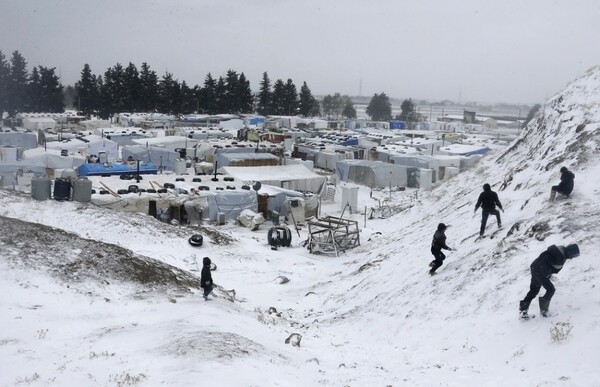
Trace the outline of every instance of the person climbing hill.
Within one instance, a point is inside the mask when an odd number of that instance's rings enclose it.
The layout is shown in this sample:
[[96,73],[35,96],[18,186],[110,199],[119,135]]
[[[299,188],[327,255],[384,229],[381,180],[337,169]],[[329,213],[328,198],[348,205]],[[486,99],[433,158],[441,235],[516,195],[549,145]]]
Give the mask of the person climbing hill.
[[479,196],[478,200],[476,204],[474,212],[480,207],[482,208],[482,216],[480,230],[480,237],[484,235],[485,230],[487,221],[489,215],[494,215],[496,216],[498,228],[502,227],[501,217],[499,212],[496,208],[496,206],[503,211],[503,208],[501,203],[496,192],[492,191],[490,185],[486,183],[483,187],[483,192]]
[[436,231],[434,234],[431,247],[431,252],[435,259],[428,264],[431,268],[429,272],[430,275],[434,275],[436,270],[443,265],[443,261],[444,261],[446,257],[442,250],[445,249],[451,251],[452,249],[446,245],[446,239],[445,230],[450,226],[443,223],[439,223]]
[[524,319],[529,319],[528,309],[531,302],[539,292],[542,286],[547,291],[539,300],[540,312],[543,317],[547,317],[550,302],[555,292],[555,288],[550,279],[551,275],[559,272],[567,260],[577,257],[580,253],[578,244],[570,244],[565,247],[561,246],[551,245],[534,260],[530,266],[531,272],[531,276],[530,289],[524,299],[520,301],[519,305],[520,317]]

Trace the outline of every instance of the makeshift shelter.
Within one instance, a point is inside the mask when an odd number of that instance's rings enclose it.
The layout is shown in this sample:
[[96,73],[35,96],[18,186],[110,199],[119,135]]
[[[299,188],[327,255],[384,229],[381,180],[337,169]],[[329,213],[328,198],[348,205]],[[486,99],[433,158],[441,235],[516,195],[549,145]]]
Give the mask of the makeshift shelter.
[[311,171],[303,165],[281,165],[279,166],[245,167],[226,166],[222,168],[223,172],[239,180],[251,182],[259,181],[261,183],[297,191],[306,191],[314,193],[321,193],[328,179]]
[[156,146],[164,148],[173,151],[179,148],[186,148],[195,146],[199,141],[182,136],[165,136],[163,137],[150,138],[138,139],[134,139],[133,142],[140,145],[145,146]]
[[102,152],[105,152],[109,161],[115,161],[119,158],[118,151],[118,144],[111,140],[95,135],[89,135],[76,138],[68,139],[61,141],[46,142],[46,148],[58,150],[66,150],[71,154],[78,153],[83,156],[90,155],[98,155]]
[[229,191],[201,191],[199,197],[195,197],[186,201],[185,210],[190,211],[194,209],[200,213],[199,216],[203,219],[209,219],[220,223],[232,220],[236,220],[239,216],[241,212],[248,209],[258,213],[258,201],[256,192],[252,190],[233,190]]
[[86,161],[82,156],[61,156],[59,151],[51,150],[45,151],[41,148],[27,150],[23,152],[23,159],[19,160],[13,160],[5,162],[0,162],[0,175],[2,183],[5,187],[17,184],[17,175],[29,172],[41,175],[47,175],[51,177],[55,176],[55,170],[71,169],[75,169]]
[[396,186],[407,187],[407,168],[404,166],[396,165],[377,161],[359,160],[343,160],[336,163],[336,173],[340,180],[346,182],[352,182],[371,187],[377,187],[382,188],[392,186]]
[[271,153],[249,153],[246,147],[246,152],[241,153],[233,152],[220,152],[215,155],[214,160],[218,168],[231,165],[232,166],[242,166],[246,167],[251,166],[271,166],[279,164],[279,158]]
[[10,146],[19,147],[25,150],[37,148],[37,136],[32,133],[10,132],[0,132],[0,146]]
[[180,157],[180,153],[163,148],[151,146],[152,147],[145,147],[138,145],[132,145],[122,147],[122,156],[123,160],[129,160],[129,157],[135,161],[139,160],[144,162],[153,164],[160,170],[166,170],[175,171],[176,167],[175,166],[176,162]]
[[56,120],[50,117],[22,117],[22,124],[23,128],[30,130],[36,131],[39,129],[43,130],[47,129],[51,129],[51,130],[55,128],[57,124]]
[[307,217],[316,216],[318,205],[318,196],[314,195],[306,195],[302,193],[273,186],[263,184],[258,191],[258,211],[263,213],[266,219],[275,213],[287,217],[295,199],[301,200],[304,211],[301,218],[296,215],[294,220],[297,222],[303,222]]

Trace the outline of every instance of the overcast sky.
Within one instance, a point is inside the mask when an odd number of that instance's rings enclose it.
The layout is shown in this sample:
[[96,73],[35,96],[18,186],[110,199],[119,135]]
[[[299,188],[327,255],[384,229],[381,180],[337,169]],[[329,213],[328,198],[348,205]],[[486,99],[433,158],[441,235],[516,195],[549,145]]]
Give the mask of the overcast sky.
[[63,84],[72,84],[79,79],[84,63],[89,63],[95,74],[103,73],[110,66],[132,62],[139,66],[145,61],[161,76],[167,71],[190,85],[202,84],[207,73],[217,77],[232,69],[247,76],[253,89],[257,90],[263,72],[267,72],[271,80],[292,78],[298,89],[305,80],[314,94],[344,94],[370,96],[384,91],[389,97],[439,100],[536,103],[543,102],[589,68],[600,63],[600,1],[596,0],[411,0],[153,0],[0,0],[0,49],[8,58],[15,49],[23,53],[30,67],[40,65],[58,68]]

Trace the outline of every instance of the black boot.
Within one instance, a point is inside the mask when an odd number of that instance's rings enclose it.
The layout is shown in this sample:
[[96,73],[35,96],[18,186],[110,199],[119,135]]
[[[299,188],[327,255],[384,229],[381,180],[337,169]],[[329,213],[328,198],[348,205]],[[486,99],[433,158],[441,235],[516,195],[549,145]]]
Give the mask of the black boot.
[[529,301],[520,300],[519,307],[520,317],[524,319],[529,319],[528,310],[530,303]]
[[539,300],[540,312],[543,317],[547,317],[548,315],[548,310],[550,302],[550,300],[548,300],[542,297],[539,297]]

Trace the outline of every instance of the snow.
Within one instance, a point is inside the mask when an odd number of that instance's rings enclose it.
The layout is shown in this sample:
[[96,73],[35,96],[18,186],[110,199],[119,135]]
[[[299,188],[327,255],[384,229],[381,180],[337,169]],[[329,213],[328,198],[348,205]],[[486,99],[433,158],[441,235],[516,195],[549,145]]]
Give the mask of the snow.
[[[31,384],[84,385],[360,386],[532,386],[600,386],[596,344],[600,341],[600,293],[597,289],[600,211],[599,194],[600,68],[594,68],[548,101],[539,117],[507,148],[488,155],[472,168],[428,192],[359,189],[359,208],[374,207],[385,201],[400,213],[385,219],[367,219],[363,213],[343,215],[359,222],[361,246],[337,256],[310,254],[300,243],[308,237],[306,227],[293,231],[292,247],[272,251],[266,243],[267,223],[254,232],[235,224],[187,228],[161,223],[143,214],[125,213],[88,204],[49,201],[39,202],[10,191],[0,191],[0,308],[0,355],[5,361],[0,374],[0,385]],[[554,281],[557,290],[550,307],[556,317],[518,321],[518,302],[529,289],[529,264],[551,244],[565,244],[578,242],[582,255],[567,263]],[[119,247],[151,266],[161,262],[173,266],[174,279],[161,284],[147,283],[123,275],[112,261],[94,257],[94,251],[110,252]],[[483,183],[489,183],[498,194],[506,212],[502,213],[504,228],[497,233],[494,217],[488,220],[487,234],[496,237],[476,240],[481,214],[472,212]],[[451,225],[446,233],[452,250],[436,276],[427,275],[431,237],[439,221]],[[218,287],[211,301],[204,301],[199,290],[192,285],[203,256],[209,256],[218,267],[212,276]],[[549,188],[559,181],[559,168],[564,165],[575,173],[575,190],[569,199],[548,203]],[[323,203],[322,215],[340,216],[339,191],[334,203]],[[203,247],[191,247],[186,240],[197,231],[205,236]],[[293,332],[303,335],[299,347],[284,342]],[[85,258],[88,265],[75,265]],[[535,300],[530,309],[537,314]]]

